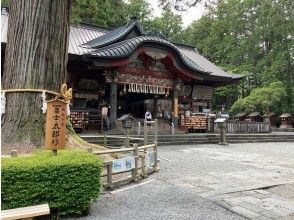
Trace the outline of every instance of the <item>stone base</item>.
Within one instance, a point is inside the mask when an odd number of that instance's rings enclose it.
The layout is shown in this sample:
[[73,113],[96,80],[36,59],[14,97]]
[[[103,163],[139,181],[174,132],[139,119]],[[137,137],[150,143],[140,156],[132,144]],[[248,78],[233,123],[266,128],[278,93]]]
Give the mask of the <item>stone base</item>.
[[228,145],[228,143],[226,142],[220,142],[217,144],[222,145]]

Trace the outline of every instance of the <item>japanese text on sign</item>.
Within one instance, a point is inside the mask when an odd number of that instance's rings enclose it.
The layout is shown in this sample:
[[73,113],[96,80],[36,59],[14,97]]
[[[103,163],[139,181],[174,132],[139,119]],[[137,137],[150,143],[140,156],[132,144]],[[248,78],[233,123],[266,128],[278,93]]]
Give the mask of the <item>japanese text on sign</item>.
[[135,158],[133,157],[129,157],[125,158],[119,159],[113,161],[112,171],[113,173],[120,172],[133,169],[135,166]]
[[66,103],[62,101],[58,100],[48,101],[48,108],[46,118],[46,122],[45,143],[45,148],[48,149],[64,149],[65,145],[66,123]]
[[154,166],[155,162],[155,156],[154,152],[148,152],[147,154],[147,158],[146,165],[147,167],[151,167]]

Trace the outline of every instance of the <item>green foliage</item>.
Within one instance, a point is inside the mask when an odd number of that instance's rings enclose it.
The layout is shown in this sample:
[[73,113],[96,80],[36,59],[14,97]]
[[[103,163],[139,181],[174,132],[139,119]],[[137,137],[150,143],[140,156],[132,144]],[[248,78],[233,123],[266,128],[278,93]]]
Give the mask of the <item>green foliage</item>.
[[2,186],[1,197],[2,209],[7,209],[49,203],[51,213],[61,215],[80,215],[85,213],[89,208],[92,201],[97,198],[100,192],[100,177],[102,166],[102,162],[94,155],[80,151],[75,151],[59,150],[57,156],[52,155],[49,151],[43,151],[27,157],[19,157],[2,159],[2,177],[1,182]]
[[248,95],[253,88],[266,87],[271,83],[277,81],[283,82],[287,92],[287,97],[283,103],[286,107],[285,111],[294,112],[294,98],[293,94],[294,82],[294,75],[293,70],[294,64],[293,59],[294,37],[294,9],[294,1],[290,0],[279,0],[275,1],[269,0],[258,1],[254,0],[230,0],[226,1],[218,1],[210,2],[207,7],[206,14],[187,28],[186,42],[197,47],[198,51],[220,66],[229,70],[233,70],[237,73],[247,75],[248,77],[238,92],[241,97]]
[[149,21],[149,17],[152,11],[149,4],[144,0],[131,0],[127,1],[119,0],[77,0],[73,2],[71,14],[71,23],[77,24],[80,22],[88,23],[102,26],[111,27],[117,27],[122,25],[128,21],[131,17],[135,16],[141,21],[143,25]]
[[222,105],[225,105],[225,107],[233,105],[231,104],[238,99],[238,87],[235,85],[230,85],[228,86],[220,87],[215,89],[214,91],[213,100],[213,109],[215,109],[220,110]]
[[172,41],[180,43],[184,43],[182,21],[181,16],[173,13],[171,9],[165,9],[160,16],[153,18],[152,15],[152,10],[150,4],[145,0],[131,0],[127,1],[119,0],[78,0],[74,1],[71,14],[71,22],[75,24],[82,22],[94,24],[102,26],[113,27],[117,27],[122,25],[128,21],[131,17],[135,16],[139,19],[140,23],[143,27],[146,32],[151,31],[157,30],[161,32],[166,38]]
[[257,111],[260,112],[264,112],[262,113],[273,111],[277,113],[277,115],[281,114],[285,109],[286,90],[283,83],[281,82],[274,82],[269,85],[270,86],[259,88],[254,89],[249,96],[237,100],[232,107],[231,110],[232,113],[235,114],[239,112],[244,112],[249,113]]
[[152,20],[145,24],[144,29],[144,30],[149,31],[156,30],[160,31],[163,36],[173,42],[182,43],[184,43],[183,33],[182,20],[181,16],[179,15],[174,14],[170,9],[166,9],[159,17],[156,17]]
[[10,1],[11,0],[1,0],[1,6],[9,7]]

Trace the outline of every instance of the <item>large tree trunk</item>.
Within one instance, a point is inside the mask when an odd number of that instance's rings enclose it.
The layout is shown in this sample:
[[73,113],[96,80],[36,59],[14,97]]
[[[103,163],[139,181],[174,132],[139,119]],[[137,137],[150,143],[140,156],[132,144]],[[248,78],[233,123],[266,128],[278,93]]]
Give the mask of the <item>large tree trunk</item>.
[[[5,56],[5,61],[4,72],[2,78],[2,89],[22,89],[26,88],[35,89],[45,89],[55,91],[59,91],[61,84],[65,82],[66,67],[67,61],[69,22],[69,16],[71,0],[11,0],[8,29],[8,39]],[[41,93],[29,93],[8,93],[6,96],[6,112],[2,117],[2,150],[15,148],[25,152],[30,151],[36,147],[42,147],[44,138],[44,115],[41,110],[42,102]]]

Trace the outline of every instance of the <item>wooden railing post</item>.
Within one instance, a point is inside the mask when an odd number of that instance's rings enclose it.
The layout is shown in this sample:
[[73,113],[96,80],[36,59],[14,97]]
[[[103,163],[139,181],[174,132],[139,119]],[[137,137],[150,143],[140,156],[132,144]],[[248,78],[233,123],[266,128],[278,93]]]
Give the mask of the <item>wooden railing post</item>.
[[138,135],[140,135],[141,131],[141,122],[138,122]]
[[135,166],[133,170],[132,171],[132,175],[133,179],[135,182],[138,181],[138,155],[139,157],[138,152],[138,144],[133,144],[133,155],[135,159]]
[[146,172],[146,156],[145,158],[146,153],[145,150],[142,156],[141,154],[142,164],[142,178],[147,178],[148,176]]
[[10,156],[13,157],[17,157],[18,153],[18,150],[11,150]]
[[111,190],[113,190],[112,183],[112,171],[113,161],[109,161],[107,164],[107,187],[105,187]]
[[126,148],[129,148],[130,146],[129,131],[129,128],[127,128],[126,131],[126,135],[125,144]]
[[147,140],[147,122],[148,121],[144,120],[144,145],[147,145],[148,141]]
[[157,171],[159,170],[157,160],[157,142],[155,142],[154,145],[153,149],[154,157],[154,171],[158,172]]
[[105,132],[103,135],[103,139],[104,143],[103,141],[104,147],[107,147],[107,138]]
[[154,143],[158,141],[158,119],[155,119],[155,123],[154,134]]

